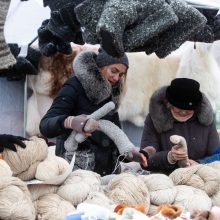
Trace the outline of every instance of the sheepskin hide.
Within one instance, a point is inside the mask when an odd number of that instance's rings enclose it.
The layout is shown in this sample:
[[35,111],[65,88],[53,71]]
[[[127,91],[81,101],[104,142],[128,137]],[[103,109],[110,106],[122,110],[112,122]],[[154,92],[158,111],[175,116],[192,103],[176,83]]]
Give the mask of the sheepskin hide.
[[41,119],[50,107],[52,103],[53,100],[49,95],[51,88],[51,73],[42,69],[41,68],[37,76],[33,76],[33,75],[28,76],[28,86],[32,89],[33,93],[32,94],[29,98],[27,102],[27,116],[26,131],[29,136],[32,136],[40,134],[39,127],[40,121]]
[[216,109],[216,102],[220,100],[220,70],[216,60],[211,52],[210,45],[211,44],[197,43],[196,44],[196,49],[194,49],[194,44],[190,43],[185,51],[182,56],[179,68],[176,75],[177,78],[190,78],[196,80],[200,83],[200,87],[201,91],[205,94],[211,103],[213,109]]
[[196,43],[196,49],[194,49],[194,43],[190,42],[186,42],[181,49],[176,51],[164,59],[160,59],[154,54],[148,56],[144,53],[127,53],[130,62],[126,84],[127,88],[126,94],[122,99],[119,111],[120,120],[124,121],[127,120],[138,126],[143,126],[145,117],[149,111],[149,100],[154,91],[163,86],[170,84],[171,80],[175,78],[181,78],[183,77],[197,80],[201,86],[201,90],[208,98],[214,110],[216,102],[220,100],[220,63],[218,66],[216,59],[220,57],[216,55],[216,48],[214,51],[214,45],[219,45],[216,43],[214,44]]
[[127,89],[125,96],[122,98],[120,107],[119,108],[119,112],[120,120],[124,121],[127,120],[131,122],[137,126],[144,126],[144,120],[149,110],[149,101],[151,96],[155,90],[164,85],[168,85],[173,78],[174,78],[177,71],[180,58],[176,55],[172,55],[168,56],[164,59],[160,59],[154,54],[148,56],[143,52],[138,53],[127,53],[129,60],[129,66],[126,85]]

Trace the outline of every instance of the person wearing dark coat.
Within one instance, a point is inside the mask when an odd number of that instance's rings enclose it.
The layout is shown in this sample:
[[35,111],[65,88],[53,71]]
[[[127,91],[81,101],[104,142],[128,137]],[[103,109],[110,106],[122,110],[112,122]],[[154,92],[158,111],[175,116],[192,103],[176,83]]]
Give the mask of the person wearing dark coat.
[[[120,123],[117,109],[125,80],[129,63],[126,55],[119,58],[113,57],[109,55],[103,50],[99,50],[98,54],[92,51],[81,52],[75,59],[73,64],[74,76],[65,82],[65,83],[54,100],[51,107],[42,119],[40,123],[40,130],[43,135],[49,138],[57,137],[56,148],[56,155],[63,157],[70,162],[71,158],[66,158],[65,153],[64,142],[70,134],[72,130],[82,133],[88,137],[85,141],[78,145],[76,152],[76,159],[74,168],[93,170],[103,176],[113,172],[117,173],[121,170],[118,168],[119,152],[113,141],[98,129],[97,121],[93,119],[88,119],[86,115],[89,115],[110,101],[113,101],[117,107],[105,116],[102,119],[108,120],[120,127]],[[145,157],[137,151],[137,156],[139,156],[145,161]]]
[[[220,143],[214,120],[214,116],[212,107],[206,96],[199,90],[200,85],[196,80],[185,78],[177,78],[172,81],[170,86],[165,86],[157,90],[152,96],[150,101],[149,112],[146,118],[141,143],[141,150],[147,149],[148,146],[152,146],[156,149],[156,153],[148,159],[148,165],[146,169],[155,172],[159,172],[169,174],[178,167],[178,161],[189,158],[190,166],[202,162],[207,156],[211,156],[216,149],[219,149]],[[172,144],[170,140],[170,135],[178,135],[183,136],[186,140],[188,151],[188,153],[180,148],[176,145]]]

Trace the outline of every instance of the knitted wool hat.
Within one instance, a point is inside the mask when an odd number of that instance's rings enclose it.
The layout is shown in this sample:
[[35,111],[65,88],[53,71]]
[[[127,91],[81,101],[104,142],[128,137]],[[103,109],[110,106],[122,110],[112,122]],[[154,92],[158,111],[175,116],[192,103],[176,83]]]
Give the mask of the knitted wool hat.
[[121,57],[113,57],[106,53],[103,49],[99,49],[99,52],[96,59],[96,63],[99,68],[101,68],[101,67],[113,64],[118,64],[120,63],[126,65],[128,67],[129,67],[129,63],[127,55],[125,54]]
[[171,85],[167,88],[166,93],[166,97],[169,102],[174,106],[181,109],[188,110],[192,110],[196,109],[201,102],[202,98],[202,94],[199,89],[200,88],[200,84],[196,81],[192,79],[184,78],[177,78],[173,80],[172,79]]
[[14,57],[11,53],[9,47],[6,42],[5,40],[4,33],[4,25],[8,10],[10,2],[10,0],[0,0],[0,69],[7,69],[12,66],[16,63],[16,59]]

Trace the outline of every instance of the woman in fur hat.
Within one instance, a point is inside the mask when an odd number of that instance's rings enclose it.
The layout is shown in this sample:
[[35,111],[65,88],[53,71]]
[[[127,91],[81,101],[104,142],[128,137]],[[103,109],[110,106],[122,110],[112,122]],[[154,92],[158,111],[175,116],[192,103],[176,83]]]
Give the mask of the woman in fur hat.
[[[141,143],[141,148],[143,151],[145,147],[152,146],[156,149],[156,153],[148,159],[148,165],[147,170],[158,172],[169,173],[178,167],[178,161],[189,159],[190,166],[199,162],[204,162],[202,159],[213,154],[213,153],[220,145],[219,137],[216,128],[213,115],[213,110],[210,103],[204,94],[199,91],[200,85],[196,80],[184,78],[177,78],[172,81],[170,86],[166,86],[159,89],[153,94],[150,101],[149,112],[146,118]],[[178,146],[171,143],[170,138],[173,135],[179,135],[185,137],[188,149],[188,153]]]
[[[65,83],[54,100],[51,107],[41,121],[40,126],[40,130],[43,135],[49,138],[57,137],[56,155],[65,157],[64,142],[70,134],[72,130],[82,133],[88,137],[85,141],[78,145],[76,152],[76,156],[75,167],[91,170],[96,172],[103,176],[112,173],[117,165],[119,154],[119,152],[116,146],[112,140],[100,131],[98,131],[98,124],[96,120],[86,117],[97,110],[109,101],[113,101],[118,107],[120,96],[122,93],[129,63],[126,55],[119,58],[108,55],[104,50],[100,50],[98,54],[92,51],[81,52],[74,60],[73,67],[75,74],[74,76],[65,82]],[[120,124],[117,110],[109,113],[103,118],[112,122],[120,127]],[[137,155],[143,163],[141,164],[146,164],[146,160],[144,156],[137,151]],[[118,168],[115,173],[120,172]],[[65,159],[70,160],[70,158]]]

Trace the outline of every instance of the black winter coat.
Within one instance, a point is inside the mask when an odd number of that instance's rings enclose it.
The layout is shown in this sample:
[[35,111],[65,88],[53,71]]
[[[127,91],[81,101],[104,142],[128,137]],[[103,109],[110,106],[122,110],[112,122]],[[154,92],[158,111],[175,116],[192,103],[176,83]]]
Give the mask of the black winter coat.
[[[108,102],[113,100],[117,103],[119,96],[118,86],[115,88],[109,88],[109,84],[101,76],[96,65],[95,60],[96,54],[93,52],[83,52],[75,59],[74,64],[75,76],[67,80],[52,103],[52,105],[46,114],[42,119],[40,123],[40,130],[43,135],[49,138],[57,137],[56,155],[64,157],[65,150],[64,147],[64,142],[72,131],[73,130],[64,128],[64,120],[69,116],[74,116],[82,114],[88,115],[99,109],[101,107]],[[113,141],[109,139],[106,135],[99,131],[95,131],[88,139],[79,145],[77,150],[82,150],[89,153],[90,152],[94,153],[95,160],[94,171],[102,175],[111,174],[114,170],[119,153],[117,148]],[[113,111],[102,118],[112,122],[120,127],[119,117],[117,112]],[[79,167],[78,168],[86,169],[84,167]]]

